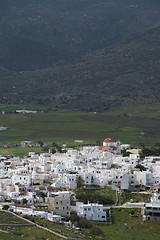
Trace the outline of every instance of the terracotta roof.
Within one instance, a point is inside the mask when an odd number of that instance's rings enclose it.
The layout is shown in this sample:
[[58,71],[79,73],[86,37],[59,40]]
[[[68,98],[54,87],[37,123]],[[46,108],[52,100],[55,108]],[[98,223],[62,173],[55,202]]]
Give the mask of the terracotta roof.
[[103,151],[107,150],[111,151],[111,148],[109,147],[103,146]]
[[106,146],[101,146],[100,145],[99,150],[106,151],[111,151],[111,148]]
[[110,152],[110,150],[106,149],[104,149],[103,152]]
[[113,142],[110,138],[107,138],[103,141],[106,142]]

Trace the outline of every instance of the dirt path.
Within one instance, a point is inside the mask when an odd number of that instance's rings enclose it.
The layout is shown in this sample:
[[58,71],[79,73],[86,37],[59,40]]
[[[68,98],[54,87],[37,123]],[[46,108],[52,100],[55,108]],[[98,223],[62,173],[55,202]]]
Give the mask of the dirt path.
[[[62,239],[75,240],[79,240],[76,238],[67,237],[51,230],[38,224],[34,223],[28,219],[21,217],[23,216],[18,215],[13,212],[12,212],[5,210],[0,210],[1,211],[9,213],[15,216],[20,219],[25,221],[33,225],[33,226],[37,226],[37,227],[49,232],[61,238]],[[83,239],[78,239],[81,240]]]
[[8,234],[10,232],[0,229],[0,232],[7,233]]
[[1,210],[1,211],[9,213],[17,217],[18,218],[19,218],[35,226],[37,226],[37,227],[49,232],[63,239],[72,239],[70,238],[69,238],[65,236],[51,230],[47,228],[32,222],[32,221],[29,220],[24,218],[23,217],[16,214],[12,212],[10,212],[6,210]]

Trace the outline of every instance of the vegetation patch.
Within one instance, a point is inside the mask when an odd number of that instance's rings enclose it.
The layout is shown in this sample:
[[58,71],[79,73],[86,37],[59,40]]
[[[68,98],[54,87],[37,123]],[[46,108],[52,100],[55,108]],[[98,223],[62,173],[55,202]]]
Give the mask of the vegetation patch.
[[125,239],[130,240],[150,240],[150,239],[154,240],[158,240],[160,237],[160,235],[159,222],[153,221],[149,221],[143,222],[142,219],[141,210],[139,209],[131,209],[119,208],[115,208],[111,210],[112,218],[112,224],[110,225],[105,224],[107,223],[97,223],[97,227],[98,226],[103,230],[105,235],[107,235],[109,240],[121,240]]
[[[4,240],[16,240],[20,239],[29,240],[43,240],[50,239],[57,240],[61,238],[59,237],[58,237],[53,234],[46,231],[35,226],[25,226],[17,227],[19,226],[14,226],[8,225],[10,226],[0,226],[0,238]],[[0,224],[27,224],[29,223],[24,220],[19,218],[12,214],[8,212],[4,212],[0,211]]]
[[87,203],[89,201],[91,203],[97,203],[105,205],[115,204],[116,200],[116,192],[110,189],[95,190],[91,189],[86,189],[82,188],[80,189],[76,189],[75,192],[77,201],[82,201],[83,203]]
[[136,192],[138,193],[127,192],[123,192],[120,196],[120,204],[123,204],[130,201],[131,199],[132,201],[133,202],[150,202],[151,195],[150,194],[140,193]]
[[[7,131],[0,131],[0,146],[9,145],[13,145],[25,140],[30,140],[36,142],[41,141],[47,143],[52,148],[52,142],[55,142],[59,145],[67,144],[67,147],[79,146],[90,144],[96,144],[100,145],[107,136],[115,140],[119,139],[124,143],[129,143],[135,147],[138,146],[142,147],[147,146],[153,146],[158,147],[160,135],[159,125],[160,115],[159,106],[141,106],[141,108],[137,107],[127,107],[112,111],[102,112],[97,112],[96,115],[92,113],[71,111],[67,110],[62,110],[46,112],[34,114],[16,114],[10,113],[4,115],[0,113],[0,119],[1,125],[9,127]],[[76,139],[84,140],[83,144],[74,143]],[[154,118],[149,117],[154,114]]]

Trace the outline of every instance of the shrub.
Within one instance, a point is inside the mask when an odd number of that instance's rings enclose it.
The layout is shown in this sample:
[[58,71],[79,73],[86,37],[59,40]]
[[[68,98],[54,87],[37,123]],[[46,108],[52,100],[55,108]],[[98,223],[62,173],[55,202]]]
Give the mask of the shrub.
[[97,236],[100,235],[104,234],[103,233],[102,228],[101,230],[98,226],[94,225],[93,224],[92,233]]
[[2,209],[4,210],[8,210],[9,209],[9,205],[4,205]]

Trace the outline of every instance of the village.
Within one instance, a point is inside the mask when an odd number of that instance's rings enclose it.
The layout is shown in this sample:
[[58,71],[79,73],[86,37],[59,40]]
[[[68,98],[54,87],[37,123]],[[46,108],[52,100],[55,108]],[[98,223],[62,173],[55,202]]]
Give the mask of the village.
[[[143,220],[160,220],[160,157],[152,156],[140,158],[139,149],[130,149],[130,144],[123,144],[118,140],[114,142],[110,138],[106,138],[103,142],[103,146],[87,146],[77,149],[65,148],[65,152],[45,153],[37,154],[34,152],[30,152],[28,157],[23,158],[15,157],[0,156],[0,208],[26,216],[34,216],[46,219],[53,222],[65,222],[73,211],[80,217],[86,218],[87,220],[94,221],[112,223],[112,218],[110,209],[115,207],[140,208],[143,216]],[[103,189],[108,188],[116,192],[117,199],[115,204],[108,204],[104,205],[98,202],[81,202],[77,201],[74,190],[81,187],[88,189]],[[125,206],[119,204],[119,197],[122,192],[136,192],[140,193],[146,192],[151,194],[150,202],[135,202],[131,199]],[[122,151],[128,151],[128,156],[123,156]]]

